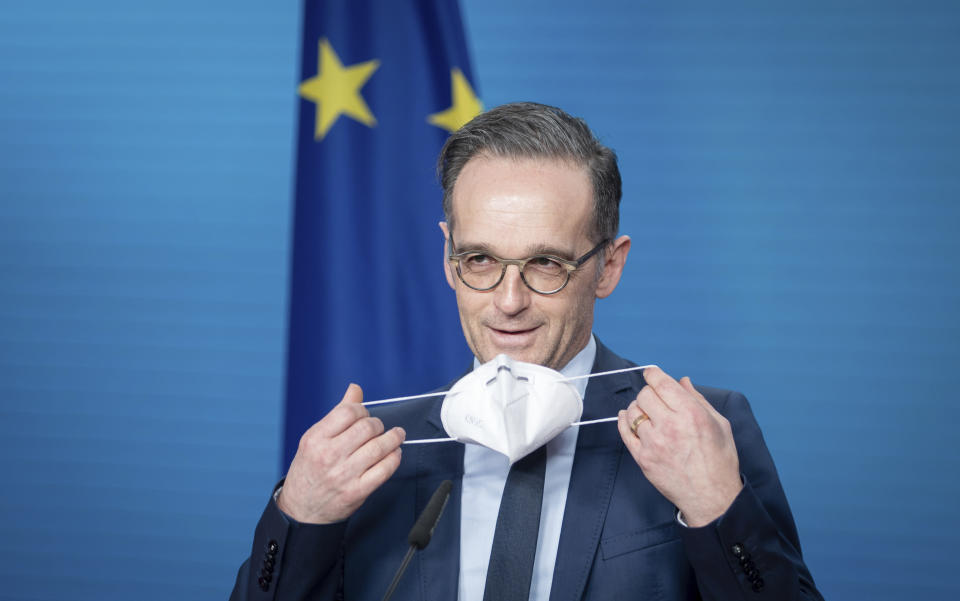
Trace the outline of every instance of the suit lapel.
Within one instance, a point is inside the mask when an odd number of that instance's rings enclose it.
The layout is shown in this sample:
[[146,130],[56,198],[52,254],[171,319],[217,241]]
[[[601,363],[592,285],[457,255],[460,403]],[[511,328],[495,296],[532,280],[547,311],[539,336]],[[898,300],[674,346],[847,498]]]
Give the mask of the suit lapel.
[[[595,558],[621,455],[625,451],[614,422],[580,427],[564,514],[550,597],[551,601],[579,600],[582,596]],[[589,380],[584,401],[584,420],[615,416],[619,410],[626,407],[639,389],[636,376],[628,372]],[[622,368],[630,365],[601,344],[598,339],[596,356],[592,373]]]

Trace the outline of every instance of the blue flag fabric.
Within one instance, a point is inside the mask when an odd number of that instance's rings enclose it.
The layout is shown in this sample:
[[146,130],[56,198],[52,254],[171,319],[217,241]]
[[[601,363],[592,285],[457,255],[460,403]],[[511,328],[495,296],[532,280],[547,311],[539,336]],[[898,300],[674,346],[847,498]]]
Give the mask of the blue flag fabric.
[[350,381],[362,385],[365,400],[425,392],[450,380],[469,366],[470,354],[462,335],[453,294],[443,277],[443,237],[436,223],[442,220],[442,192],[435,178],[435,159],[447,136],[479,111],[459,9],[453,0],[306,0],[304,8],[302,63],[288,341],[284,468],[294,456],[301,434],[338,402]]

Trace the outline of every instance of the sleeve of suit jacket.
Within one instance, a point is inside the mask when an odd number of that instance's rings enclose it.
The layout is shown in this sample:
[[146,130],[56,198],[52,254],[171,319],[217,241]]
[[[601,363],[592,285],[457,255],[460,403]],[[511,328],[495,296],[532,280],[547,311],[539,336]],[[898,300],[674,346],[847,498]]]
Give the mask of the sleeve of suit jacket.
[[256,528],[251,555],[240,567],[234,589],[230,597],[231,601],[321,601],[334,600],[342,597],[340,590],[342,569],[341,544],[346,527],[346,522],[329,525],[302,524],[291,521],[281,511],[272,497]]
[[797,530],[774,464],[746,398],[738,393],[730,391],[720,403],[714,403],[731,424],[736,442],[744,484],[743,489],[722,517],[703,527],[681,529],[687,555],[696,575],[699,591],[704,601],[723,601],[735,599],[794,601],[822,599],[802,558]]

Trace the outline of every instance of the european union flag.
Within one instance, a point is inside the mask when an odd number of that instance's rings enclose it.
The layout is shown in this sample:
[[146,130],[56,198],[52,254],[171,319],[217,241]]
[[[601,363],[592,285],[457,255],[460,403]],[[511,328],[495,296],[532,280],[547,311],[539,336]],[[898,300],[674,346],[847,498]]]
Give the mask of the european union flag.
[[442,275],[443,239],[437,223],[442,220],[441,193],[433,166],[446,136],[482,110],[473,84],[459,8],[454,0],[306,0],[304,11],[302,66],[288,345],[284,466],[293,458],[301,434],[340,400],[349,382],[361,384],[366,400],[424,392],[453,378],[468,365],[470,354],[462,337],[453,294]]

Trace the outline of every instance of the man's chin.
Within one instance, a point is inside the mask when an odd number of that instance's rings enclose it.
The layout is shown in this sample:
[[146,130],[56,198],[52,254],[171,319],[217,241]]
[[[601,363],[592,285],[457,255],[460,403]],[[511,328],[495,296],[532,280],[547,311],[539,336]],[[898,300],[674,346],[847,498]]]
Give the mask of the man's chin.
[[487,362],[493,359],[498,355],[503,354],[515,361],[543,365],[546,359],[536,347],[525,347],[492,345],[486,347],[482,361]]
[[500,352],[495,352],[483,363],[488,362],[501,354],[505,355],[515,362],[528,363],[538,365],[544,365],[544,361],[537,357],[524,355],[511,352],[502,351]]

